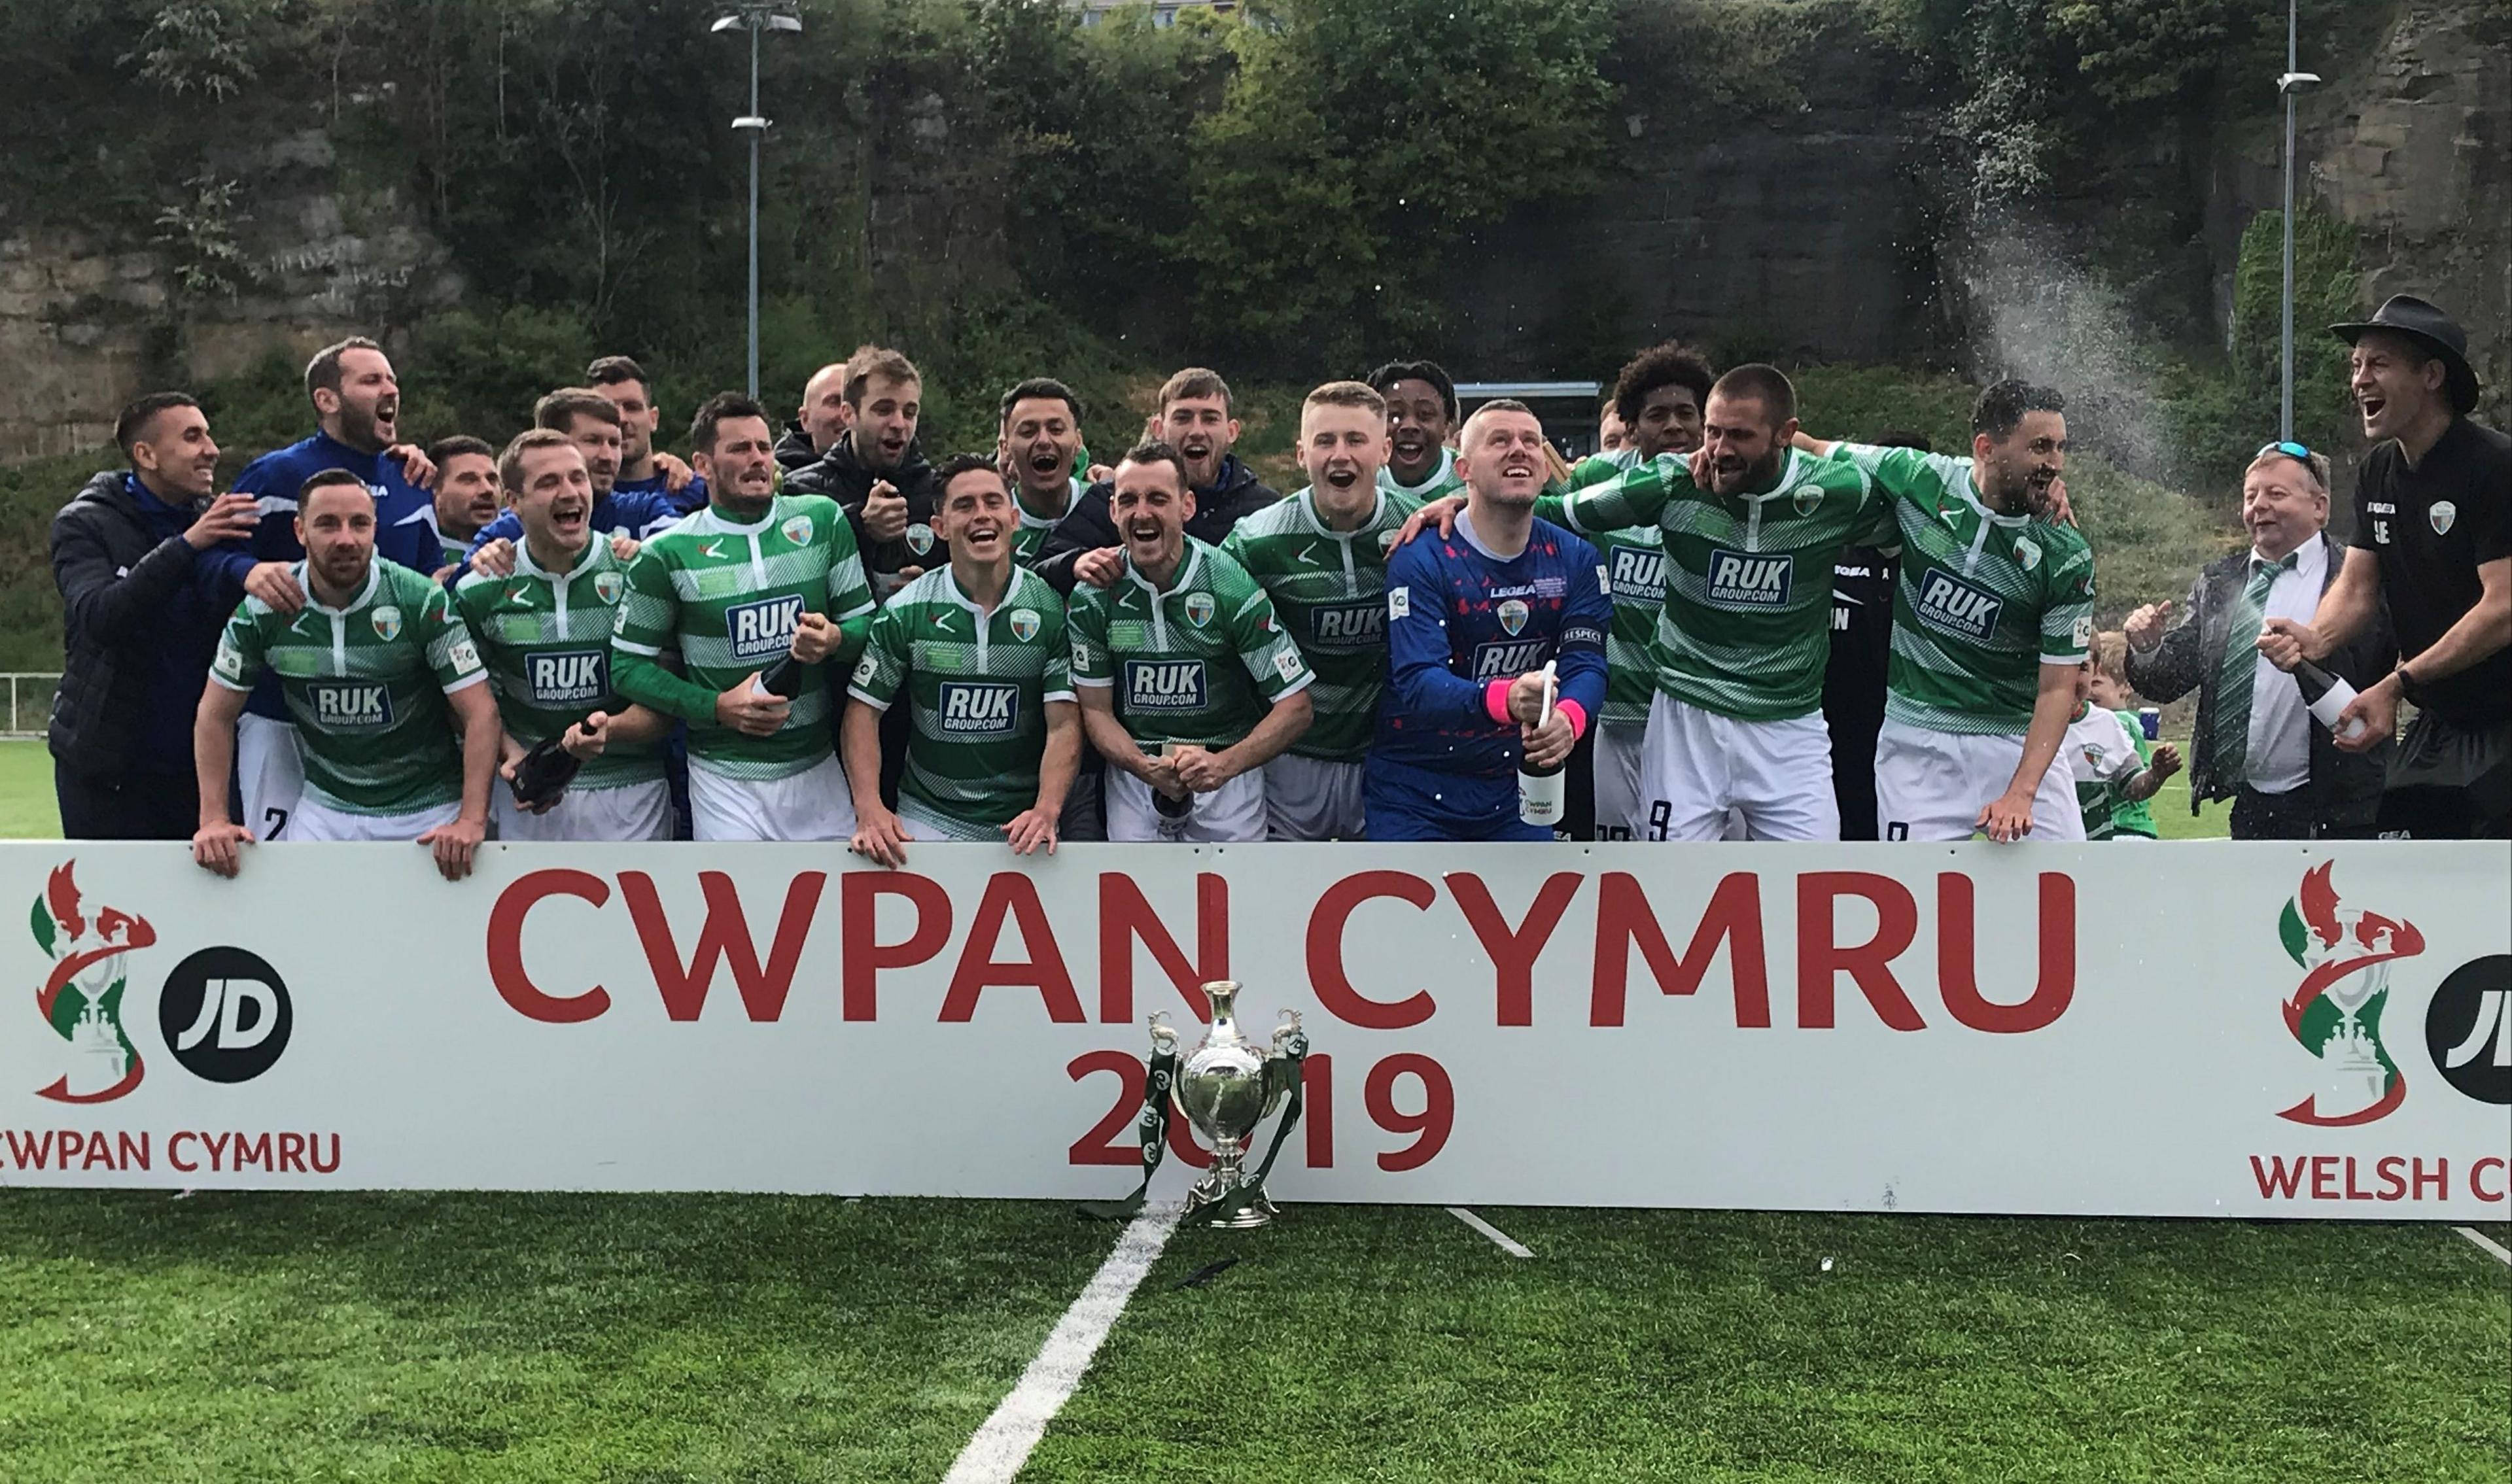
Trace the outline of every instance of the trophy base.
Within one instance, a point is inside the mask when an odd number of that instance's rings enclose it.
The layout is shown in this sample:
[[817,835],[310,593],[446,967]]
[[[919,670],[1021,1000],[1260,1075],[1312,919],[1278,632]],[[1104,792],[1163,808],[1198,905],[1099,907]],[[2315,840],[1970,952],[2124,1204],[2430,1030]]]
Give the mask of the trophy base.
[[[1258,1191],[1238,1209],[1197,1219],[1194,1225],[1212,1230],[1253,1230],[1269,1226],[1280,1213],[1263,1191]],[[1189,1208],[1212,1204],[1221,1200],[1225,1192],[1221,1188],[1208,1189],[1201,1183],[1189,1191]]]

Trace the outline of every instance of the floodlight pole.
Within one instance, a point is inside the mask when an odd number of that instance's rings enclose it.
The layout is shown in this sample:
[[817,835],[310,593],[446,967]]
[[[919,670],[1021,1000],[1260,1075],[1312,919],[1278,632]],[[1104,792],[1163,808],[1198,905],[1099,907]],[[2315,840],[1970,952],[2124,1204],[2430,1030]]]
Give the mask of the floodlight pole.
[[2317,75],[2298,72],[2298,0],[2289,0],[2289,44],[2287,68],[2278,85],[2285,103],[2282,272],[2281,388],[2279,439],[2290,443],[2294,438],[2295,249],[2296,94],[2302,89],[2322,81]]
[[750,42],[749,111],[732,121],[732,128],[749,136],[747,394],[755,400],[759,395],[761,328],[759,251],[759,201],[762,138],[770,121],[760,113],[760,38],[763,30],[802,31],[798,17],[775,13],[767,3],[750,3],[716,20],[709,29],[718,32],[740,28],[748,30]]

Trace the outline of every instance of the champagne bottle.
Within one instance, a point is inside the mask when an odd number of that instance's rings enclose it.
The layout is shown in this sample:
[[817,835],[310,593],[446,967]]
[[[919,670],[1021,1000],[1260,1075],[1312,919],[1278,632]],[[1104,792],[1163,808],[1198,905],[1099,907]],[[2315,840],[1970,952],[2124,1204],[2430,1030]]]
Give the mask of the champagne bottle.
[[2350,722],[2341,730],[2339,721],[2344,710],[2355,698],[2358,692],[2348,682],[2305,658],[2297,663],[2293,675],[2310,713],[2341,740],[2352,740],[2364,730],[2367,723],[2360,719]]
[[[1563,811],[1565,783],[1562,762],[1541,767],[1531,762],[1521,750],[1518,777],[1521,822],[1549,829],[1559,823]],[[1549,660],[1543,672],[1543,698],[1536,728],[1540,731],[1551,719],[1557,694],[1556,665]]]
[[563,740],[569,727],[562,729],[534,745],[518,763],[510,786],[518,806],[530,810],[537,809],[557,800],[580,769],[581,761],[564,749]]
[[804,682],[804,668],[789,650],[778,657],[759,673],[756,683],[762,693],[791,700],[798,697]]

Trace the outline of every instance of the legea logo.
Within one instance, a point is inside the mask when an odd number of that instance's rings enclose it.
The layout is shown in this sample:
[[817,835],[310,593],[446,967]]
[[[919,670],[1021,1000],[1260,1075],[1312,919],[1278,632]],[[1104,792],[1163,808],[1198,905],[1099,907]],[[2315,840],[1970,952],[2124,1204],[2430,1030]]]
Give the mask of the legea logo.
[[95,1104],[121,1098],[138,1087],[145,1067],[124,1029],[120,1012],[128,975],[123,957],[157,941],[146,919],[106,906],[89,917],[73,878],[73,860],[54,870],[32,907],[31,925],[35,941],[54,961],[37,996],[39,1015],[69,1047],[70,1069],[37,1095],[70,1104]]
[[2343,910],[2330,879],[2334,863],[2323,863],[2306,874],[2281,916],[2280,935],[2284,948],[2305,976],[2282,1008],[2286,1025],[2298,1043],[2321,1063],[2319,1089],[2277,1115],[2294,1122],[2328,1127],[2362,1125],[2382,1118],[2404,1104],[2406,1081],[2382,1041],[2381,1017],[2387,1005],[2391,963],[2423,952],[2422,934],[2411,923],[2370,912]]

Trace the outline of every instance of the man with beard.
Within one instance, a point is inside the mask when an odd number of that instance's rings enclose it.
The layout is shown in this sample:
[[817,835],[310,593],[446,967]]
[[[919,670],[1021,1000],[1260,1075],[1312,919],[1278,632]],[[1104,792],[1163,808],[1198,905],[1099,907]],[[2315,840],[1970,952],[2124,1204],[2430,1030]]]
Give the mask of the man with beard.
[[[1592,806],[1586,811],[1597,840],[1633,840],[1643,832],[1642,741],[1657,684],[1651,652],[1667,592],[1662,529],[1652,524],[1618,529],[1585,531],[1605,561],[1614,618],[1607,642],[1608,683],[1603,711],[1585,745],[1591,751]],[[1714,378],[1707,360],[1677,342],[1668,341],[1641,352],[1619,372],[1610,415],[1624,436],[1622,449],[1584,460],[1572,472],[1569,488],[1599,484],[1668,454],[1686,458],[1701,446],[1703,412]],[[1571,767],[1571,820],[1581,818],[1578,761]]]
[[[1838,450],[1891,496],[1903,552],[1885,721],[1877,741],[1878,814],[1886,840],[1961,840],[1980,831],[1994,840],[2084,839],[2071,766],[2059,755],[2093,635],[2094,563],[2081,531],[2056,521],[2067,447],[2063,398],[2052,388],[2007,379],[1985,389],[1975,404],[1970,459],[1846,443]],[[1835,446],[1806,439],[1800,447],[1828,455]]]
[[1083,449],[1079,399],[1062,381],[1037,376],[1021,381],[1003,395],[999,410],[998,459],[1011,482],[1018,508],[1018,527],[1014,536],[1014,558],[1025,566],[1033,566],[1056,525],[1068,514],[1086,487],[1078,467]]
[[[1517,778],[1522,762],[1547,769],[1563,764],[1604,699],[1604,643],[1611,616],[1596,552],[1585,540],[1533,513],[1550,466],[1541,422],[1523,403],[1503,399],[1484,404],[1465,424],[1457,463],[1468,492],[1447,532],[1394,549],[1386,566],[1389,684],[1364,770],[1367,833],[1372,840],[1536,840],[1552,839],[1551,829],[1521,818]],[[1548,670],[1558,681],[1557,706],[1545,710]]]
[[1366,382],[1387,401],[1391,454],[1378,479],[1383,488],[1424,502],[1458,492],[1464,486],[1455,469],[1455,451],[1447,446],[1459,423],[1459,405],[1452,379],[1436,363],[1421,360],[1390,362],[1371,372]]
[[218,449],[195,400],[177,391],[140,396],[121,411],[115,431],[128,469],[98,473],[53,520],[48,547],[62,606],[64,668],[48,727],[62,832],[67,839],[187,839],[196,824],[192,716],[220,628],[243,593],[211,558],[225,544],[242,544],[258,519],[255,499],[240,492],[214,496]]
[[597,358],[587,366],[585,386],[610,400],[618,411],[621,440],[618,471],[611,488],[620,495],[644,494],[655,496],[669,508],[669,518],[629,533],[641,538],[650,530],[703,508],[708,501],[704,485],[683,461],[653,448],[659,425],[659,409],[642,366],[630,357],[614,355]]
[[922,393],[921,373],[907,358],[893,350],[867,345],[846,362],[844,398],[848,427],[818,462],[794,473],[785,483],[790,493],[821,495],[836,500],[855,528],[865,570],[876,599],[883,601],[907,582],[949,557],[938,546],[931,523],[937,491],[932,469],[917,442]]
[[1298,459],[1313,483],[1296,494],[1238,522],[1221,546],[1262,585],[1316,681],[1309,691],[1315,720],[1287,751],[1266,765],[1268,838],[1281,841],[1365,839],[1363,765],[1374,735],[1387,671],[1385,588],[1387,552],[1415,500],[1384,489],[1379,479],[1389,449],[1386,404],[1378,392],[1357,381],[1337,381],[1313,390],[1303,404]]
[[658,740],[670,723],[648,708],[622,703],[613,692],[609,648],[615,613],[623,598],[625,563],[591,529],[592,486],[579,446],[563,432],[534,428],[514,439],[498,461],[499,484],[524,527],[517,568],[510,576],[471,573],[456,586],[455,605],[482,650],[505,731],[500,773],[510,784],[525,754],[555,735],[580,767],[554,803],[527,813],[508,788],[495,789],[493,812],[502,840],[644,840],[669,838],[673,818]]
[[[852,674],[841,741],[858,816],[851,848],[886,866],[903,866],[910,840],[1006,841],[1017,854],[1057,848],[1059,817],[1081,753],[1081,730],[1069,673],[1070,652],[1061,596],[1014,559],[1015,502],[995,458],[962,453],[941,466],[938,523],[950,563],[909,583],[876,615],[863,655]],[[904,697],[911,715],[906,765],[894,813],[881,797],[880,717]]]
[[844,436],[848,422],[844,395],[846,362],[822,366],[806,381],[796,418],[789,422],[776,444],[775,456],[781,471],[789,476],[819,461]]
[[[623,418],[613,399],[587,387],[569,387],[550,392],[537,401],[532,411],[535,427],[568,435],[583,453],[592,493],[591,529],[609,535],[615,553],[623,563],[633,556],[641,533],[665,528],[682,518],[677,496],[649,488],[629,492],[616,484],[626,447]],[[499,576],[516,570],[516,542],[523,532],[518,513],[508,509],[477,533],[466,564],[470,571]],[[704,483],[693,479],[688,487],[703,493]]]
[[[373,339],[352,337],[321,349],[307,364],[303,386],[319,417],[315,435],[252,461],[239,476],[234,488],[255,496],[262,516],[254,528],[250,558],[238,552],[224,559],[222,566],[240,581],[246,593],[285,615],[302,610],[306,597],[294,573],[304,555],[294,519],[299,491],[313,475],[337,468],[357,475],[373,499],[372,543],[376,554],[412,570],[432,573],[444,565],[432,498],[418,483],[432,473],[416,450],[396,443],[400,393],[390,362]],[[245,823],[262,840],[283,839],[304,781],[296,735],[275,676],[265,675],[255,687],[237,728],[234,750]]]
[[430,445],[427,453],[436,470],[434,504],[444,567],[457,567],[466,562],[473,537],[499,515],[496,453],[484,440],[458,434]]
[[[832,501],[818,495],[778,494],[772,427],[759,403],[725,392],[700,407],[689,435],[699,473],[709,481],[710,505],[644,543],[631,565],[611,642],[614,684],[628,699],[687,722],[693,837],[702,840],[835,840],[851,837],[855,823],[843,770],[835,757],[827,662],[851,663],[875,609],[847,522]],[[687,675],[674,674],[659,662],[666,647],[681,654]],[[762,685],[763,676],[790,656],[796,667],[775,676],[777,690]]]
[[2367,322],[2331,327],[2351,345],[2352,387],[2372,448],[2356,478],[2354,558],[2346,562],[2307,626],[2272,619],[2258,646],[2281,669],[2306,658],[2319,663],[2373,628],[2386,606],[2400,657],[2390,674],[2363,689],[2340,717],[2337,746],[2360,755],[2392,738],[2403,699],[2418,709],[2388,766],[2375,828],[2386,837],[2501,839],[2512,834],[2512,438],[2469,419],[2480,391],[2460,326],[2424,299],[2396,294]]
[[445,589],[425,574],[376,555],[374,501],[360,474],[335,468],[309,477],[296,501],[297,541],[308,551],[295,575],[308,602],[293,614],[249,595],[230,620],[213,662],[194,722],[199,823],[192,844],[197,864],[230,878],[240,869],[239,846],[256,836],[227,816],[228,778],[247,691],[266,675],[277,679],[301,739],[305,784],[289,827],[294,840],[413,840],[432,847],[439,870],[450,881],[466,876],[485,834],[502,732],[475,644]]
[[[1253,469],[1236,459],[1231,450],[1240,431],[1230,388],[1218,373],[1200,367],[1179,371],[1161,387],[1148,441],[1165,443],[1179,453],[1191,484],[1192,512],[1184,534],[1204,544],[1217,544],[1242,516],[1278,502],[1280,494],[1260,482]],[[1061,591],[1073,593],[1079,566],[1087,565],[1103,575],[1115,569],[1120,538],[1112,512],[1114,481],[1091,485],[1047,538],[1034,566]]]
[[1170,445],[1150,440],[1132,449],[1115,469],[1111,509],[1124,539],[1122,572],[1111,588],[1079,588],[1068,605],[1072,680],[1079,689],[1086,736],[1109,764],[1106,782],[1108,838],[1119,841],[1240,842],[1263,840],[1266,830],[1264,768],[1310,724],[1312,677],[1296,646],[1277,625],[1267,594],[1236,560],[1185,531],[1197,509],[1186,459]]

